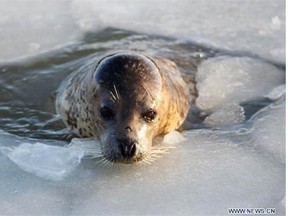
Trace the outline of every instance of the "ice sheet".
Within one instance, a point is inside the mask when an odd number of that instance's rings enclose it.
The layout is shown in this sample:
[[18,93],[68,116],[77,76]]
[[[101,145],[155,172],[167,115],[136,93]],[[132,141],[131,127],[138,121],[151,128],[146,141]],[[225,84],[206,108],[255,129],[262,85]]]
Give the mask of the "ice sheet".
[[[84,156],[87,158],[97,158],[102,156],[100,145],[96,138],[88,138],[84,139],[78,138],[74,138],[68,146],[55,146],[38,142],[34,143],[22,143],[18,146],[14,147],[0,146],[0,151],[5,155],[7,155],[10,160],[19,166],[23,170],[29,173],[47,180],[59,181],[62,180],[76,168],[80,164],[81,160]],[[172,145],[185,141],[185,139],[180,133],[176,131],[172,131],[160,139],[157,144]]]
[[[98,166],[91,160],[85,160],[69,175],[62,181],[56,183],[44,180],[24,172],[16,166],[6,157],[0,154],[0,208],[2,213],[16,215],[20,212],[25,215],[37,215],[41,214],[50,215],[125,215],[138,214],[149,215],[153,214],[162,215],[226,215],[228,208],[241,207],[245,208],[268,207],[276,208],[278,215],[284,215],[285,209],[283,202],[285,194],[285,165],[283,159],[285,142],[284,117],[284,101],[282,100],[256,113],[247,124],[219,130],[211,129],[206,129],[187,131],[183,135],[186,140],[170,151],[151,165],[120,165],[112,167]],[[8,134],[6,134],[6,141],[9,139]],[[86,140],[82,144],[90,142]]]
[[132,0],[117,1],[113,0],[109,1],[103,0],[85,0],[85,4],[80,0],[73,0],[71,7],[71,13],[79,27],[85,31],[90,30],[104,26],[111,26],[119,28],[127,28],[133,30],[171,36],[190,40],[215,46],[222,49],[234,50],[239,50],[259,55],[265,58],[280,62],[285,62],[285,0],[246,1],[236,0],[232,1],[226,0],[218,1],[214,3],[208,0],[204,1],[168,0],[164,2],[149,0],[136,2]]
[[0,5],[0,30],[2,34],[0,59],[11,59],[29,54],[34,54],[67,43],[80,38],[83,33],[94,31],[107,27],[114,27],[149,33],[153,33],[185,39],[214,46],[221,49],[236,50],[252,53],[273,61],[285,63],[285,0],[246,1],[238,0],[231,1],[227,0],[218,1],[215,3],[208,0],[204,1],[168,0],[164,2],[160,1],[149,0],[143,1],[123,0],[119,1],[111,0],[78,0],[68,1],[64,0],[54,1],[42,1],[28,0],[24,2],[20,0],[1,0]]
[[82,34],[77,30],[77,26],[72,18],[68,8],[69,6],[68,1],[64,0],[54,1],[41,1],[29,0],[25,1],[17,0],[4,0],[0,2],[0,30],[2,39],[0,42],[1,49],[0,54],[0,62],[3,61],[12,60],[16,58],[22,58],[28,55],[36,55],[40,52],[46,51],[57,46],[63,45],[74,41]]

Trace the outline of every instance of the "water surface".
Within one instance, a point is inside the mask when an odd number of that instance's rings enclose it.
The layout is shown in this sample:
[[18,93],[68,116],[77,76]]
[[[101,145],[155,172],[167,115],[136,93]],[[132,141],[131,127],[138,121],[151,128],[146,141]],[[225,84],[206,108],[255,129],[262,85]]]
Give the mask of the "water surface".
[[[126,50],[132,50],[141,52],[152,55],[168,58],[175,62],[183,74],[190,77],[193,81],[195,78],[195,73],[200,62],[208,58],[221,55],[240,56],[245,56],[245,53],[229,52],[207,48],[197,44],[172,38],[154,35],[150,35],[134,32],[110,28],[108,28],[102,31],[94,33],[87,33],[83,40],[61,47],[56,48],[50,51],[41,53],[36,56],[30,56],[14,62],[5,63],[0,66],[0,129],[20,136],[45,139],[69,140],[71,137],[60,119],[56,117],[55,113],[54,102],[57,88],[65,77],[72,72],[92,62],[108,53]],[[270,100],[262,99],[243,104],[246,109],[247,120],[254,113],[262,107],[268,105]],[[195,127],[202,127],[200,116]],[[282,66],[276,65],[281,68]]]

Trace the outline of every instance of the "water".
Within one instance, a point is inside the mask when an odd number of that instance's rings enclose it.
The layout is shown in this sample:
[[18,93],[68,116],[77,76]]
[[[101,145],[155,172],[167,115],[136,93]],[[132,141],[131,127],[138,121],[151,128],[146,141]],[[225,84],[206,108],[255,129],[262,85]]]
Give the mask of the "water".
[[[115,52],[121,50],[134,50],[153,55],[158,55],[169,58],[178,63],[180,68],[184,73],[189,74],[193,77],[196,70],[196,66],[204,59],[215,54],[215,51],[186,42],[178,41],[174,39],[137,33],[123,30],[109,28],[100,32],[87,34],[81,42],[59,48],[50,52],[45,53],[35,57],[7,64],[1,64],[1,94],[0,99],[1,103],[0,114],[4,117],[0,119],[0,129],[21,136],[27,136],[32,138],[65,139],[66,135],[62,122],[55,115],[54,102],[56,91],[62,80],[71,72],[77,70],[109,52]],[[34,93],[37,88],[37,94]],[[198,54],[200,51],[202,55]]]
[[[238,207],[249,208],[277,208],[277,215],[285,215],[285,65],[283,59],[285,55],[283,33],[285,29],[282,7],[285,1],[240,1],[220,1],[213,5],[208,1],[174,2],[169,0],[165,7],[161,1],[153,2],[154,7],[148,9],[148,3],[115,2],[108,4],[103,1],[73,1],[69,2],[59,1],[56,5],[48,2],[43,6],[33,1],[18,2],[21,11],[6,3],[7,10],[3,11],[0,23],[7,23],[5,17],[12,13],[10,25],[2,25],[2,31],[7,32],[2,42],[0,73],[0,175],[0,207],[2,215],[210,215],[226,215],[228,208]],[[93,140],[78,140],[68,132],[55,112],[54,103],[56,90],[63,78],[106,53],[120,50],[134,50],[152,55],[158,55],[175,61],[183,74],[198,81],[199,98],[195,102],[199,109],[190,113],[182,135],[172,133],[163,141],[175,147],[150,165],[134,165],[102,166],[82,155],[93,156]],[[15,51],[9,48],[9,34],[15,35]],[[69,157],[71,147],[76,146],[76,157],[71,161]],[[15,21],[20,18],[24,27],[22,33]],[[199,8],[191,13],[191,8]],[[52,35],[47,34],[48,28]]]
[[[19,136],[26,136],[32,138],[66,140],[72,139],[68,131],[64,129],[63,123],[55,114],[54,102],[57,89],[64,78],[70,73],[109,53],[121,50],[131,50],[171,59],[176,63],[183,75],[195,80],[196,68],[202,61],[212,57],[219,56],[207,61],[199,67],[197,75],[199,96],[197,100],[197,106],[203,109],[208,110],[221,104],[247,102],[253,99],[258,99],[269,93],[273,87],[284,83],[283,67],[276,64],[274,65],[258,58],[234,57],[235,53],[228,56],[227,52],[207,48],[198,44],[172,38],[138,33],[119,29],[108,28],[102,31],[88,34],[80,42],[62,47],[39,55],[22,60],[1,65],[0,114],[0,129]],[[246,104],[246,109],[253,113],[246,112],[246,115],[250,116],[257,111],[252,107],[263,108],[263,102]],[[257,88],[252,88],[256,83],[261,72],[270,82],[263,83]],[[193,123],[201,123],[201,116],[193,115]],[[229,78],[226,74],[227,70],[233,70],[236,75],[231,74]],[[222,80],[227,83],[217,87],[217,83]],[[200,80],[200,76],[206,76],[207,80]],[[238,68],[242,73],[234,71]],[[264,105],[270,104],[269,99]],[[202,96],[203,92],[207,95]],[[207,101],[206,96],[208,97],[209,103]]]

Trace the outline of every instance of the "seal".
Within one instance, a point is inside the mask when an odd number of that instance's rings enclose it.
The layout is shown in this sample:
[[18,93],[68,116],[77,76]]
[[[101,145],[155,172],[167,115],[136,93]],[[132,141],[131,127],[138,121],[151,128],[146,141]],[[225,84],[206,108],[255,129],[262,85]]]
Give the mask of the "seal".
[[183,79],[174,62],[167,59],[156,57],[152,57],[142,54],[134,52],[123,52],[108,55],[97,61],[71,74],[63,81],[58,90],[56,101],[56,110],[61,116],[66,126],[71,129],[74,133],[80,137],[95,137],[100,143],[102,155],[110,162],[133,163],[143,160],[151,151],[153,140],[157,136],[165,134],[180,127],[184,121],[189,109],[189,92]]

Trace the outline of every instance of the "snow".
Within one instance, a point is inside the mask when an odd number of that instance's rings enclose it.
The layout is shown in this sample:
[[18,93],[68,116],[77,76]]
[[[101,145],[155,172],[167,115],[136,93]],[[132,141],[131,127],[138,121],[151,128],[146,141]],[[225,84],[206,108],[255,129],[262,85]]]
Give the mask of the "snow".
[[[114,27],[167,36],[204,44],[236,53],[241,53],[242,57],[220,56],[206,60],[199,67],[197,76],[199,95],[196,104],[209,115],[203,122],[212,128],[186,131],[181,134],[173,132],[164,138],[164,144],[179,143],[165,155],[150,165],[121,165],[109,167],[97,165],[90,157],[100,152],[94,139],[73,139],[69,146],[65,142],[24,138],[0,131],[0,207],[2,215],[226,215],[228,207],[258,208],[276,207],[277,215],[285,215],[285,94],[284,73],[277,67],[265,61],[285,64],[285,0],[245,1],[240,0],[204,1],[169,0],[165,1],[101,0],[77,0],[41,1],[1,0],[0,5],[0,24],[1,40],[0,61],[5,62],[33,55],[80,40],[87,32],[100,30],[109,27]],[[241,104],[261,98],[267,98],[275,102],[255,113],[248,123],[244,121],[245,113]],[[252,58],[255,54],[260,58]]]

